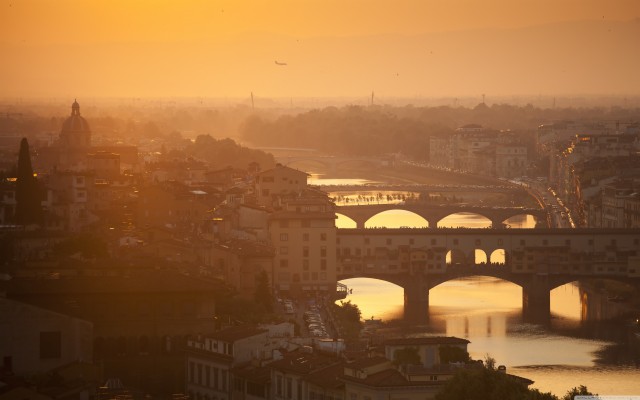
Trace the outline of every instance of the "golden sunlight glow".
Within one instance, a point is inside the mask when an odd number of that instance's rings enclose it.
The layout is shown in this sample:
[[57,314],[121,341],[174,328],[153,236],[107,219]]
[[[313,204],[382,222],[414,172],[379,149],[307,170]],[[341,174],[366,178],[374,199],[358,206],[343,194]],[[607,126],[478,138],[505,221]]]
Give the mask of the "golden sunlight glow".
[[[592,92],[638,92],[638,84],[630,80],[640,64],[640,57],[635,49],[639,22],[631,20],[639,15],[636,0],[579,0],[525,2],[501,0],[404,0],[301,1],[295,0],[200,0],[178,1],[156,0],[103,0],[91,1],[69,0],[1,0],[0,5],[0,50],[9,55],[0,66],[0,82],[4,96],[165,96],[248,96],[251,91],[262,96],[363,96],[373,89],[381,96],[424,96],[489,93]],[[609,71],[610,80],[593,79],[604,71]],[[544,60],[553,57],[553,66]]]

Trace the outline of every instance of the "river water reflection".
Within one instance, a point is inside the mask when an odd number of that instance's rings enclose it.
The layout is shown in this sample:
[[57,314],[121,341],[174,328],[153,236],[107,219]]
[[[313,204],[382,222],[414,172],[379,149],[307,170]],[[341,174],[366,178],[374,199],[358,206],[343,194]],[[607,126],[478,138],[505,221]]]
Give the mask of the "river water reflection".
[[[573,386],[585,385],[593,392],[605,395],[640,394],[640,371],[636,366],[606,365],[596,363],[596,353],[613,344],[609,341],[593,339],[590,335],[577,337],[564,333],[581,325],[581,311],[580,290],[575,283],[562,286],[551,292],[551,309],[552,317],[550,326],[527,324],[522,321],[522,291],[518,285],[488,277],[473,277],[446,282],[430,290],[429,324],[416,331],[415,335],[442,335],[462,337],[470,340],[469,351],[473,359],[483,359],[487,354],[496,359],[498,364],[505,364],[509,372],[535,381],[532,387],[561,396]],[[343,281],[354,292],[347,298],[361,308],[363,318],[379,318],[387,321],[401,318],[403,311],[403,289],[387,282],[370,279],[351,279]],[[426,221],[417,215],[398,210],[382,213],[367,222],[366,227],[427,227]],[[485,228],[491,225],[486,218],[471,214],[455,214],[439,222],[440,227],[463,227]],[[532,216],[519,216],[506,222],[512,227],[533,228],[536,222]],[[356,223],[339,215],[336,224],[340,228],[354,228]],[[316,180],[314,184],[322,184],[321,180]]]

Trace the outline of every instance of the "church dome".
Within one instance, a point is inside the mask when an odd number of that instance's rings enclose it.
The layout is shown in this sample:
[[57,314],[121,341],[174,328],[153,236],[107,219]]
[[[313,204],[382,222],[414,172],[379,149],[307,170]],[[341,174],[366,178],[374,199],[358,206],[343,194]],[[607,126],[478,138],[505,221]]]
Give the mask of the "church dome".
[[86,147],[90,146],[90,128],[88,123],[80,114],[80,106],[76,100],[72,105],[72,111],[70,116],[64,121],[60,135],[60,140],[63,145],[74,147]]

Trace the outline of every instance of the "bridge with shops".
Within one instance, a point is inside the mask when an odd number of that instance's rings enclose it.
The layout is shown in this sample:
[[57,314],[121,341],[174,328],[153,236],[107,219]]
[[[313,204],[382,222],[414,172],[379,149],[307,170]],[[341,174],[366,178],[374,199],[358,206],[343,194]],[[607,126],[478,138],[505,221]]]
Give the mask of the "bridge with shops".
[[479,192],[486,193],[528,193],[521,186],[497,185],[471,185],[449,184],[387,184],[367,183],[358,185],[320,185],[315,187],[326,192],[412,192],[416,193],[427,192],[431,193],[450,192],[471,192],[475,193]]
[[640,287],[640,229],[505,229],[501,230],[483,229],[339,229],[337,235],[337,280],[362,277],[384,280],[403,287],[405,295],[405,317],[419,322],[428,318],[429,289],[452,279],[474,276],[487,276],[499,278],[519,285],[522,289],[523,315],[532,320],[549,320],[551,290],[569,282],[586,279],[612,279]]
[[511,207],[494,207],[456,204],[450,205],[432,204],[421,202],[408,202],[404,204],[381,204],[361,205],[339,206],[335,206],[335,212],[345,216],[353,220],[356,224],[356,228],[364,228],[367,221],[376,215],[386,211],[395,210],[405,210],[416,214],[425,219],[428,223],[428,227],[433,228],[437,228],[438,222],[450,215],[458,213],[473,213],[484,217],[490,220],[492,224],[492,228],[500,228],[504,227],[503,222],[514,216],[521,215],[531,215],[535,217],[537,221],[546,222],[548,219],[547,211],[539,208]]

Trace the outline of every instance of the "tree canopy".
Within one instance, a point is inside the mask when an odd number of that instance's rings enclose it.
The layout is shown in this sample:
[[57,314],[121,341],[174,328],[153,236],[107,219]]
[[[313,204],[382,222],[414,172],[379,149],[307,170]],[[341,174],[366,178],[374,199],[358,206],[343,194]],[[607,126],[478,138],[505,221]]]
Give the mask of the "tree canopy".
[[41,204],[42,196],[37,180],[33,173],[28,140],[25,138],[21,139],[18,161],[16,185],[16,198],[15,221],[19,224],[40,224],[42,221],[42,208]]

